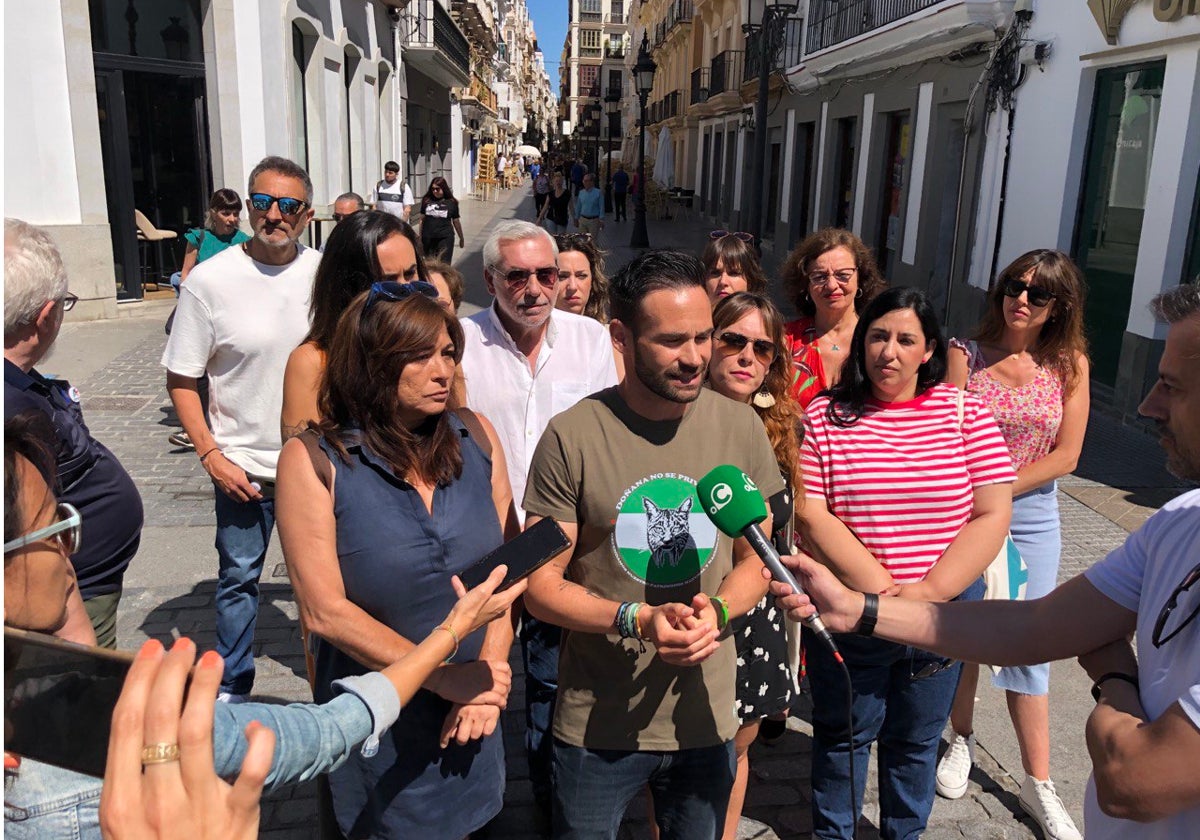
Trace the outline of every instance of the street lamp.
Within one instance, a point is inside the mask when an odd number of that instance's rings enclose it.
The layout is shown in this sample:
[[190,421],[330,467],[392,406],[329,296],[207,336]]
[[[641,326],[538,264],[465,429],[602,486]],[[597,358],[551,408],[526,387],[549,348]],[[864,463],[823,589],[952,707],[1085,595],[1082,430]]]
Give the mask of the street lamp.
[[602,107],[601,107],[598,96],[590,107],[590,113],[594,128],[594,152],[593,157],[596,186],[599,186],[599,145],[601,126]]
[[615,126],[620,110],[620,90],[616,88],[609,88],[605,96],[605,107],[608,123],[608,137],[606,149],[606,160],[605,209],[606,213],[613,212],[612,191],[612,157]]
[[[755,114],[755,150],[753,162],[747,231],[753,235],[756,244],[761,250],[763,201],[770,191],[764,189],[764,178],[767,141],[767,115],[769,82],[772,60],[781,47],[787,18],[795,13],[799,3],[782,0],[758,0],[763,3],[761,24],[744,24],[742,28],[747,38],[755,33],[759,34],[758,87]],[[750,19],[755,0],[747,0],[746,20]]]
[[647,186],[645,177],[646,111],[647,99],[652,89],[656,65],[649,53],[648,33],[644,32],[634,70],[639,101],[640,124],[638,170],[638,189],[635,202],[635,219],[630,244],[631,248],[649,248],[649,242],[646,221],[645,196]]

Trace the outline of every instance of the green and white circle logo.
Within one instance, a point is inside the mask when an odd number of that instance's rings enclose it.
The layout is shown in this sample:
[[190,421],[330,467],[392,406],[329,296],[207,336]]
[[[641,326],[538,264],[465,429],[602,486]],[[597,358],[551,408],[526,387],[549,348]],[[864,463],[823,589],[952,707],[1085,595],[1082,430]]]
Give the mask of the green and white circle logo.
[[634,578],[651,586],[672,587],[688,582],[698,577],[711,560],[719,538],[718,530],[705,514],[696,495],[696,480],[674,473],[658,473],[638,481],[622,495],[612,539],[614,549],[623,566]]

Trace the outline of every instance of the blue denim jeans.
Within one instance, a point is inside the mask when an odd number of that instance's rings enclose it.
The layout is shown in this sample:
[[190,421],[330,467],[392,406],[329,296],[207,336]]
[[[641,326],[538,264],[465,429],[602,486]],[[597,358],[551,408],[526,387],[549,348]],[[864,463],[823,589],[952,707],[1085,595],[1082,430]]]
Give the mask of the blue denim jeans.
[[526,721],[527,727],[525,740],[532,791],[539,806],[548,808],[552,800],[552,729],[558,681],[559,650],[561,642],[561,627],[536,620],[526,611],[522,616],[520,638],[525,678]]
[[661,840],[691,840],[720,837],[735,772],[735,755],[732,741],[710,747],[670,751],[640,751],[594,750],[572,746],[554,739],[554,792],[553,837],[557,840],[615,840],[626,806],[643,787],[649,787]]
[[235,501],[214,486],[217,527],[215,545],[220,560],[216,593],[216,619],[217,651],[226,662],[221,691],[237,694],[249,694],[253,686],[255,671],[253,642],[259,604],[259,582],[274,523],[274,498],[240,503]]
[[80,840],[101,840],[98,810],[102,780],[28,759],[23,759],[16,774],[5,773],[4,816],[4,837],[19,840],[43,840],[47,838],[76,838]]
[[[962,666],[958,663],[927,677],[914,678],[924,667],[942,660],[935,654],[875,638],[864,638],[850,634],[834,634],[850,672],[853,694],[853,726],[855,750],[855,802],[850,805],[849,742],[845,677],[823,642],[805,629],[804,634],[813,705],[813,750],[812,755],[813,837],[849,840],[861,811],[872,742],[877,744],[881,837],[885,840],[907,840],[922,835],[933,805],[938,744],[949,714]],[[957,600],[977,600],[983,593],[982,578],[971,585]]]

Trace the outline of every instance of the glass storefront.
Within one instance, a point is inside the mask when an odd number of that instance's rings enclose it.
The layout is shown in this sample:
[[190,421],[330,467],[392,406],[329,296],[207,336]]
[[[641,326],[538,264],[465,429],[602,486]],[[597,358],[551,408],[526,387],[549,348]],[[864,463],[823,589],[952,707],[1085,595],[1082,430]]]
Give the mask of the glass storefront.
[[1072,253],[1087,279],[1086,324],[1091,351],[1093,378],[1108,386],[1115,384],[1123,336],[1127,324],[1146,200],[1154,142],[1159,121],[1165,61],[1104,69],[1097,73],[1094,105],[1084,169],[1084,182]]

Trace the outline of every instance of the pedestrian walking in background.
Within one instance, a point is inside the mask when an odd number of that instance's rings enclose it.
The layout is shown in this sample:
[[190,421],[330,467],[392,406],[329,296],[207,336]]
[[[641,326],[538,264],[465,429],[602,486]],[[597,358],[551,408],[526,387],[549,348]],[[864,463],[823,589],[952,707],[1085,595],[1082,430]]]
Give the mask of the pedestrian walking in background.
[[870,249],[851,231],[826,227],[810,235],[788,254],[780,271],[784,293],[801,316],[786,324],[785,329],[794,365],[792,391],[802,411],[820,391],[836,385],[848,354],[860,312],[887,286]]
[[239,245],[249,239],[249,235],[239,229],[238,224],[243,204],[237,191],[227,188],[222,188],[215,191],[210,198],[209,208],[203,227],[191,229],[184,234],[186,244],[181,270],[171,275],[171,283],[178,298],[180,287],[195,266],[231,246]]
[[567,233],[570,220],[575,214],[575,201],[570,191],[567,189],[562,175],[556,174],[553,178],[553,184],[552,189],[543,205],[537,220],[538,224],[543,224],[546,230],[553,235],[557,235]]
[[723,230],[711,231],[701,258],[706,270],[706,286],[711,302],[714,306],[722,299],[736,292],[748,292],[762,296],[767,290],[767,279],[753,245],[753,236],[743,232],[731,232]]
[[420,217],[418,221],[423,254],[452,264],[456,235],[459,247],[466,245],[460,219],[459,204],[445,178],[439,176],[432,179],[429,187],[420,204]]
[[595,184],[594,176],[590,173],[583,176],[583,186],[575,200],[575,225],[583,232],[596,238],[604,227],[603,193]]
[[508,158],[502,150],[499,155],[496,162],[496,168],[498,180],[502,189],[507,189],[506,174],[508,163]]
[[614,221],[620,221],[627,220],[627,200],[630,183],[630,178],[624,167],[624,163],[618,162],[616,171],[612,176],[612,188],[614,215]]
[[394,161],[387,161],[384,166],[384,178],[376,184],[373,194],[373,201],[376,209],[389,213],[407,222],[410,218],[411,210],[415,203],[414,195],[408,183],[399,179],[400,166]]
[[[805,499],[796,506],[803,547],[856,591],[927,600],[975,600],[983,596],[982,572],[1004,542],[1009,524],[1015,475],[1003,440],[989,410],[979,399],[944,382],[947,350],[934,311],[924,294],[912,288],[885,290],[865,308],[855,330],[841,380],[827,394],[813,399],[805,413],[802,458]],[[849,837],[859,819],[872,744],[876,745],[880,795],[880,832],[885,837],[917,837],[924,831],[933,804],[938,741],[949,714],[961,666],[921,650],[861,636],[836,636],[853,688],[852,720],[848,726],[843,669],[826,645],[807,628],[803,630],[813,705],[812,798],[814,836]],[[850,802],[850,750],[854,748],[854,801]]]
[[575,160],[570,167],[570,180],[573,194],[577,197],[579,192],[583,187],[583,182],[584,176],[587,172],[587,168],[581,160]]
[[533,177],[533,189],[535,209],[535,217],[540,219],[543,207],[552,188],[550,174],[544,171],[538,171]]
[[[248,209],[254,236],[239,247],[229,249],[198,266],[182,289],[174,326],[162,357],[170,397],[184,428],[195,445],[202,465],[213,482],[219,564],[216,594],[217,651],[227,663],[220,690],[225,701],[245,701],[254,683],[253,642],[259,604],[259,580],[274,523],[274,483],[281,438],[279,425],[285,368],[290,354],[308,332],[308,307],[319,254],[298,243],[312,215],[312,183],[307,173],[293,161],[269,156],[256,165],[249,178]],[[206,420],[198,389],[198,378],[207,375],[211,386]]]
[[[791,362],[785,348],[782,316],[768,298],[740,291],[718,302],[713,313],[713,354],[708,373],[708,385],[718,394],[752,406],[762,421],[775,454],[777,466],[787,486],[767,500],[772,517],[772,543],[782,556],[794,553],[793,529],[795,488],[799,461],[799,410],[790,394]],[[736,772],[724,825],[723,840],[735,840],[749,782],[749,748],[757,738],[763,721],[773,716],[786,718],[796,685],[788,654],[788,635],[783,611],[776,606],[774,595],[767,594],[745,615],[729,622],[737,653],[737,684],[735,702],[740,725],[734,738]]]
[[[1061,548],[1061,533],[1056,480],[1076,469],[1087,426],[1090,401],[1087,351],[1083,333],[1084,279],[1072,260],[1060,251],[1041,249],[1023,254],[1001,272],[989,293],[987,311],[972,340],[965,343],[951,339],[948,380],[980,398],[991,410],[1008,447],[1018,477],[1014,484],[1010,533],[1029,571],[1025,599],[1033,601],[1048,594],[1056,587]],[[1026,776],[1019,796],[1022,807],[1033,817],[1048,840],[1078,840],[1082,837],[1050,781],[1049,665],[1002,668],[992,678],[993,685],[1004,689]],[[966,663],[950,715],[954,736],[937,769],[937,791],[954,800],[965,794],[974,757],[973,711],[980,666]]]
[[122,596],[124,573],[138,550],[144,521],[142,500],[132,478],[111,451],[92,436],[84,420],[81,393],[66,380],[44,377],[35,367],[53,349],[66,312],[76,303],[76,297],[68,291],[68,279],[58,249],[46,231],[15,219],[6,219],[4,240],[4,410],[6,420],[29,410],[46,417],[53,433],[53,470],[45,478],[59,486],[61,499],[89,519],[88,539],[75,547],[70,559],[75,579],[68,601],[68,620],[58,635],[73,641],[115,649],[118,606]]

